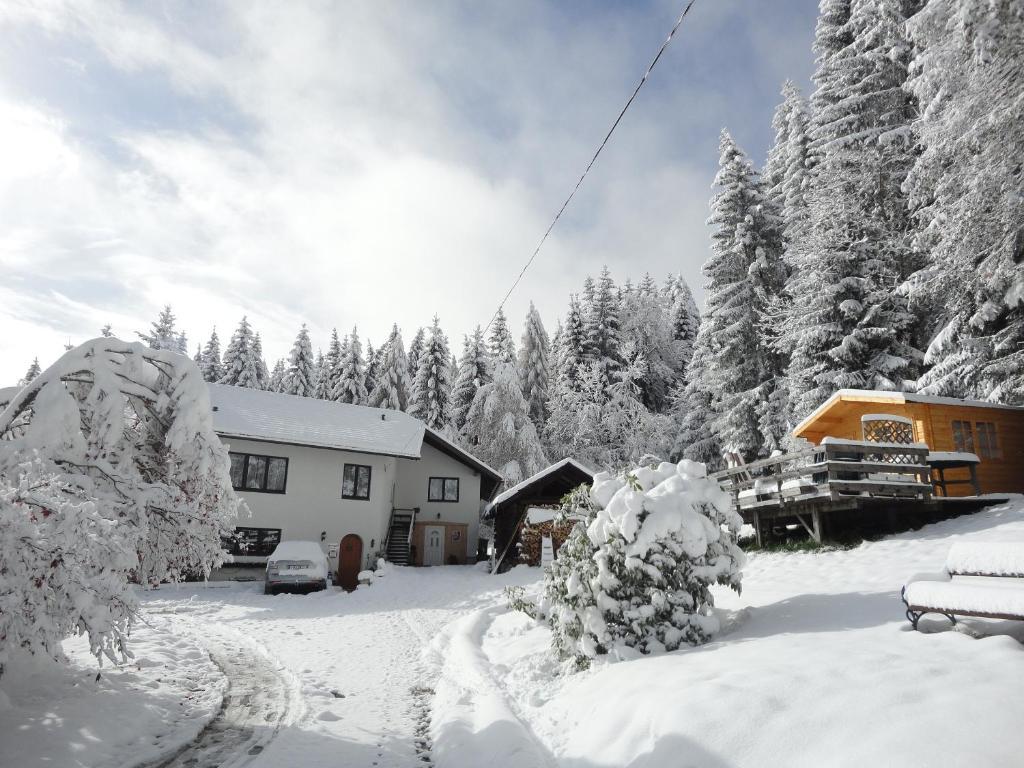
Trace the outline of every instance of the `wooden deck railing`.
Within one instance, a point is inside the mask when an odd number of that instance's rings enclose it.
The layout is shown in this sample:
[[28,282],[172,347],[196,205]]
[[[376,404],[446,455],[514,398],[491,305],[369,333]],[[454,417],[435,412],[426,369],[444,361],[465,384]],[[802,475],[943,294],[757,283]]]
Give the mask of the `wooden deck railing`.
[[742,510],[764,507],[779,507],[815,499],[836,501],[845,497],[858,496],[898,497],[924,499],[932,496],[931,469],[928,464],[928,448],[922,444],[873,443],[866,441],[841,441],[828,437],[821,445],[727,469],[713,474],[723,488],[732,493],[737,507]]

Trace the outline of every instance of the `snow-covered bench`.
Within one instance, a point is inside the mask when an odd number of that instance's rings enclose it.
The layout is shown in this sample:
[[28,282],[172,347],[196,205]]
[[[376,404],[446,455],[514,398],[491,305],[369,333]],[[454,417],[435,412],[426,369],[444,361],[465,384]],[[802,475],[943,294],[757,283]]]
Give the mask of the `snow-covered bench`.
[[972,543],[960,542],[952,545],[948,554],[944,572],[940,574],[915,576],[903,587],[901,595],[906,607],[906,615],[913,628],[917,630],[919,620],[925,613],[943,614],[955,625],[955,615],[1014,620],[1024,620],[1024,542],[988,543]]

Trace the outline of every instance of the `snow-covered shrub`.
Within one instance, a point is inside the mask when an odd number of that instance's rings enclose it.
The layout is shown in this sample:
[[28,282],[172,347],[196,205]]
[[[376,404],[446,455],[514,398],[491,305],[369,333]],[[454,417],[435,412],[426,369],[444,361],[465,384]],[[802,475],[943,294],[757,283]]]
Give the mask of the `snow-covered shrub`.
[[709,587],[719,583],[739,591],[744,557],[735,540],[742,523],[727,494],[707,476],[703,465],[684,460],[677,465],[668,463],[646,466],[619,475],[597,474],[587,499],[576,495],[574,511],[587,521],[577,525],[547,572],[537,614],[551,626],[555,650],[563,657],[582,662],[602,654],[623,654],[627,648],[643,654],[675,649],[686,643],[694,645],[706,642],[720,627],[711,612],[714,600]]
[[0,601],[20,606],[26,625],[0,632],[0,658],[14,648],[52,651],[57,636],[71,628],[87,632],[97,654],[123,647],[123,634],[132,611],[124,596],[129,576],[146,585],[207,573],[225,559],[220,539],[230,533],[241,502],[231,488],[228,453],[212,429],[212,412],[205,382],[196,364],[184,355],[102,337],[71,350],[19,392],[0,414],[0,490],[5,524],[0,525]]

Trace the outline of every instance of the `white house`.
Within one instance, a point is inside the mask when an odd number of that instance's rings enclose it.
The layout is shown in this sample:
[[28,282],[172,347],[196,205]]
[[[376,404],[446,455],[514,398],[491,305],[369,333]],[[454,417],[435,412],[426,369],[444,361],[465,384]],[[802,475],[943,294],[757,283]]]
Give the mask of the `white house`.
[[501,483],[500,474],[406,413],[223,385],[210,384],[215,430],[230,450],[233,485],[246,502],[252,515],[239,521],[233,553],[237,562],[262,563],[280,540],[309,540],[321,542],[342,586],[354,586],[356,575],[382,553],[394,562],[427,565],[474,562],[477,554],[480,510]]

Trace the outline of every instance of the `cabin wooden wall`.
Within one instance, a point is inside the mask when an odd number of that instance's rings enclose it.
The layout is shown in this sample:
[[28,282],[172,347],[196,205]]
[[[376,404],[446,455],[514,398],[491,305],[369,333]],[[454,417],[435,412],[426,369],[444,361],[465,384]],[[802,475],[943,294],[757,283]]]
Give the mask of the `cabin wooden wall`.
[[[805,437],[817,444],[827,435],[843,439],[862,440],[861,416],[874,413],[904,416],[913,420],[915,440],[926,443],[931,451],[955,451],[952,424],[954,420],[971,421],[976,451],[982,461],[976,469],[982,493],[1024,492],[1024,411],[948,404],[920,403],[894,403],[841,400],[826,414],[820,423],[815,423],[803,433]],[[976,425],[979,421],[995,423],[997,443],[1003,455],[998,459],[987,459],[979,453]],[[949,487],[950,495],[973,495],[973,489],[968,485],[953,485]],[[968,470],[951,470],[946,473],[947,479],[968,479]]]

